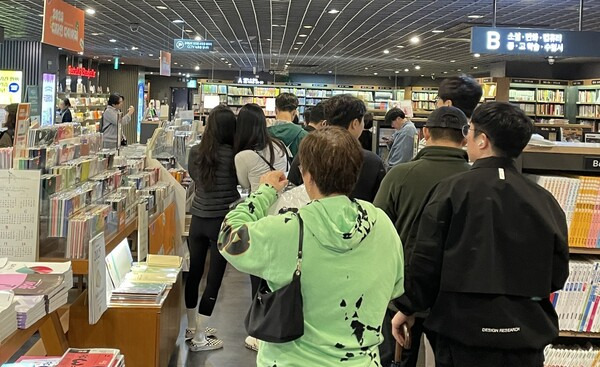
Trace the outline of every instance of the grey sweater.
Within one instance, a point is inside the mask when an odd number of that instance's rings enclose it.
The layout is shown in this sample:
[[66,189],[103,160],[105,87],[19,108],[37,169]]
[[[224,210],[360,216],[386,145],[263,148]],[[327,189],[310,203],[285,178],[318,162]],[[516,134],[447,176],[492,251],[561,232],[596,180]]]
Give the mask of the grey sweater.
[[240,198],[237,188],[237,178],[234,165],[234,156],[233,147],[226,145],[221,145],[218,149],[218,164],[215,182],[211,188],[206,188],[200,180],[200,174],[203,168],[197,164],[200,145],[197,145],[191,148],[189,156],[189,172],[191,177],[195,183],[195,196],[190,211],[192,215],[203,218],[219,218],[224,217],[229,211],[229,205]]
[[[104,112],[102,118],[102,123],[101,130],[103,133],[103,144],[104,148],[111,149],[117,149],[117,142],[121,140],[118,136],[118,118],[119,110],[112,106],[108,106]],[[121,126],[127,126],[131,121],[131,115],[125,114],[121,119]]]

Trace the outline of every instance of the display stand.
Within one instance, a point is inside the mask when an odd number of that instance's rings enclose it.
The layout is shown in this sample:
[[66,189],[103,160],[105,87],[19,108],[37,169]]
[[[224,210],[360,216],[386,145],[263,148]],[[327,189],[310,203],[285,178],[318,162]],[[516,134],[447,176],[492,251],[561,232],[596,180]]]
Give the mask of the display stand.
[[47,355],[52,356],[62,356],[69,346],[62,328],[58,310],[47,315],[33,325],[29,328],[24,330],[18,330],[6,339],[0,343],[0,364],[7,362],[13,355],[19,351],[36,332],[39,332]]
[[111,305],[96,325],[88,325],[88,314],[87,291],[70,307],[70,329],[68,337],[70,346],[80,348],[102,347],[109,348],[118,348],[125,355],[127,367],[167,367],[169,360],[175,349],[181,322],[182,279],[180,274],[177,281],[165,295],[158,306],[151,306],[139,305],[135,307],[126,307]]

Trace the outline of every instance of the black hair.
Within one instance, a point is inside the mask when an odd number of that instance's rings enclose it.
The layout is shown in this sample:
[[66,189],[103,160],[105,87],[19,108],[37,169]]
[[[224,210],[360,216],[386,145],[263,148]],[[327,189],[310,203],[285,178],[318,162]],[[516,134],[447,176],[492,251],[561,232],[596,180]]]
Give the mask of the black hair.
[[511,158],[515,158],[519,156],[529,141],[534,130],[534,126],[531,119],[517,106],[503,102],[489,102],[482,105],[475,110],[471,121],[474,126],[475,137],[484,132],[490,140],[496,154]]
[[449,100],[452,101],[452,106],[456,107],[463,111],[469,119],[472,115],[474,110],[477,106],[481,99],[483,92],[481,85],[474,79],[465,75],[447,78],[441,82],[438,93],[439,98],[444,102]]
[[306,124],[308,124],[310,121],[310,117],[312,109],[313,108],[306,108],[303,114],[303,117]]
[[307,121],[311,123],[319,123],[326,119],[325,117],[324,106],[323,102],[320,102],[310,110],[310,117]]
[[324,102],[324,108],[327,124],[331,126],[339,126],[348,129],[353,121],[357,118],[360,122],[366,113],[367,109],[363,101],[349,94],[345,94],[341,95],[338,95],[331,98]]
[[294,124],[299,125],[300,123],[298,115],[296,114],[293,119],[292,122]]
[[118,105],[121,101],[122,98],[124,101],[124,97],[117,93],[110,95],[108,101],[108,105],[113,106]]
[[283,111],[290,112],[295,111],[298,107],[299,103],[298,99],[294,94],[288,93],[282,93],[277,96],[276,101],[276,109],[279,111]]
[[64,98],[63,101],[66,107],[71,107],[71,104],[69,99],[68,98]]
[[428,128],[432,139],[436,141],[442,140],[449,141],[458,144],[462,144],[465,138],[461,130],[449,128],[435,127]]
[[400,117],[402,119],[406,118],[404,111],[399,108],[392,108],[386,113],[385,118],[385,123],[386,125],[390,125],[392,121],[393,121]]
[[364,129],[366,130],[370,130],[373,126],[373,124],[374,118],[372,113],[366,113],[364,116]]
[[270,158],[270,164],[274,165],[275,158],[274,149],[274,144],[277,144],[285,154],[286,147],[283,143],[276,139],[272,138],[267,129],[266,118],[263,109],[257,104],[247,104],[239,110],[237,121],[234,145],[234,150],[236,154],[244,150],[262,151],[269,146]]
[[199,168],[200,173],[199,177],[203,185],[207,188],[211,188],[214,184],[219,163],[220,152],[218,148],[222,145],[228,145],[233,146],[236,127],[236,117],[229,107],[223,105],[219,105],[211,110],[207,120],[206,126],[199,145],[199,149],[198,158],[195,163]]

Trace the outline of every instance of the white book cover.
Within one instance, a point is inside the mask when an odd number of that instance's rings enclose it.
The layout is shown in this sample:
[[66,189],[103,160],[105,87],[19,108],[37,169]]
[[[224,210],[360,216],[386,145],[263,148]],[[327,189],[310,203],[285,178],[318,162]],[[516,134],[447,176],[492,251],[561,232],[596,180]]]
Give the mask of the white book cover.
[[104,234],[103,232],[89,241],[88,283],[89,324],[93,325],[97,323],[102,315],[107,310],[106,293],[106,268],[105,243]]

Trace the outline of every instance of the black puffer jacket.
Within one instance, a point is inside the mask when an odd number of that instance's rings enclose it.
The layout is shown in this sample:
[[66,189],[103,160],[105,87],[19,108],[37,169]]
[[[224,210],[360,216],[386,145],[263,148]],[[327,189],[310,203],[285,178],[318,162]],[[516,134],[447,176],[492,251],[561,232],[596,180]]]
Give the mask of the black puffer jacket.
[[191,148],[189,159],[189,172],[191,177],[195,183],[195,196],[190,211],[192,215],[203,218],[217,218],[224,217],[228,213],[230,204],[239,199],[239,193],[237,190],[237,178],[234,163],[234,155],[233,148],[228,145],[221,145],[218,149],[218,165],[215,182],[211,188],[206,188],[202,183],[200,179],[200,173],[203,168],[197,164],[199,153],[199,144]]

